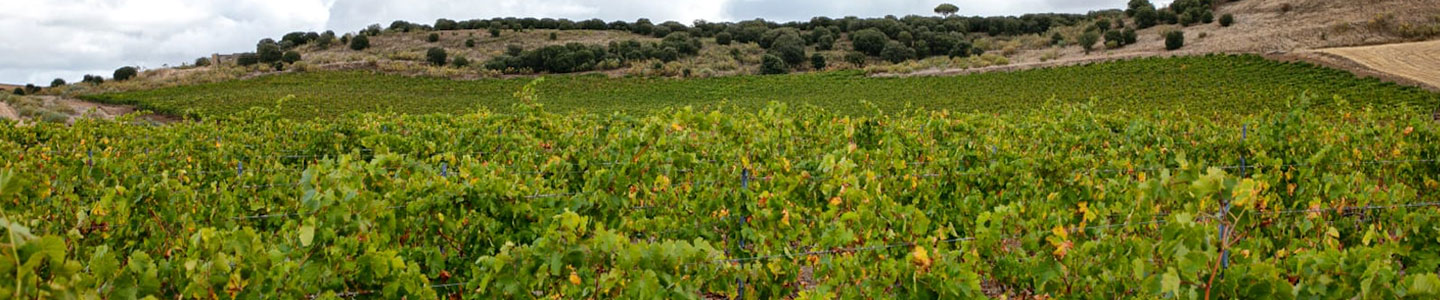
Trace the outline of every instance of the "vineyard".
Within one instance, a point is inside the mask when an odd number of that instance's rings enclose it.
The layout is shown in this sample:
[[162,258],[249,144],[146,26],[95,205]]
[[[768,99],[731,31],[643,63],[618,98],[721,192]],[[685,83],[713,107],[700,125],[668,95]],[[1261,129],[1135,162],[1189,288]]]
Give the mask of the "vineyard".
[[1057,104],[1011,114],[903,111],[868,118],[775,103],[750,111],[670,109],[642,115],[554,113],[532,103],[537,95],[528,87],[518,94],[525,104],[458,115],[347,114],[324,121],[293,120],[272,109],[252,109],[209,120],[154,127],[88,120],[73,125],[0,126],[0,198],[8,241],[0,256],[0,294],[22,298],[362,298],[366,299],[503,298],[951,298],[1055,296],[1081,298],[1440,298],[1440,202],[1440,128],[1426,115],[1333,102],[1321,110],[1298,98],[1289,110],[1261,110],[1228,122],[1171,111],[1116,112],[1097,104]]
[[[797,107],[816,106],[846,115],[868,115],[912,109],[944,109],[961,112],[1001,112],[1029,110],[1048,100],[1075,103],[1094,101],[1099,108],[1139,111],[1180,110],[1207,116],[1250,113],[1262,109],[1284,109],[1288,101],[1303,93],[1328,96],[1317,100],[1316,105],[1327,105],[1332,94],[1351,101],[1388,107],[1407,105],[1410,110],[1428,113],[1440,105],[1440,95],[1415,88],[1357,78],[1347,72],[1304,64],[1274,62],[1254,55],[1148,58],[1071,67],[947,77],[871,78],[856,72],[818,73],[775,76],[734,76],[694,79],[645,78],[641,77],[611,78],[601,75],[551,77],[543,87],[547,98],[547,109],[557,112],[624,113],[639,114],[674,106],[734,107],[752,111],[764,108],[769,101],[777,101]],[[253,79],[112,94],[90,95],[88,100],[135,105],[164,113],[213,116],[239,113],[254,107],[274,108],[288,118],[335,118],[352,111],[413,114],[438,113],[464,114],[482,107],[499,112],[509,112],[512,92],[527,83],[529,79],[458,81],[445,79],[353,72],[315,72],[257,77]]]

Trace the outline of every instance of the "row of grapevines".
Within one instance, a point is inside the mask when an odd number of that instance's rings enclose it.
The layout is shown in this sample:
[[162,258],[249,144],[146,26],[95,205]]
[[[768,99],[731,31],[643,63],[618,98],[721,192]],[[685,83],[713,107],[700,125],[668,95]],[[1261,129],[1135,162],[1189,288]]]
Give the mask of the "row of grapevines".
[[1431,297],[1439,291],[1440,216],[1433,205],[1440,166],[1440,127],[1416,115],[1363,108],[1316,114],[1302,109],[1261,113],[1232,123],[1168,112],[1103,112],[1084,105],[1047,107],[1036,112],[1004,115],[916,112],[864,119],[774,104],[751,114],[677,109],[643,115],[551,114],[538,105],[522,105],[505,114],[482,112],[463,115],[352,115],[323,122],[288,120],[261,108],[226,118],[151,127],[118,122],[82,121],[73,126],[0,126],[0,195],[9,242],[0,256],[0,294],[34,298],[82,296],[232,298],[362,297],[367,298],[703,297],[812,298],[1061,296],[1084,297],[1274,298]]

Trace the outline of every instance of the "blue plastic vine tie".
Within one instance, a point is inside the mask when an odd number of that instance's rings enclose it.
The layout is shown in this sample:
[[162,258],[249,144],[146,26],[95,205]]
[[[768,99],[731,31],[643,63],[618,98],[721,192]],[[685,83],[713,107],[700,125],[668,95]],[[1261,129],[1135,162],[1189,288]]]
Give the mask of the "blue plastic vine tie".
[[441,173],[442,177],[448,177],[447,174],[447,167],[448,167],[447,163],[443,162],[442,163],[441,168],[442,166]]
[[237,167],[237,176],[239,176],[243,175],[244,168],[243,165],[243,161],[239,161]]
[[87,166],[93,166],[93,149],[87,149],[87,160],[86,162]]

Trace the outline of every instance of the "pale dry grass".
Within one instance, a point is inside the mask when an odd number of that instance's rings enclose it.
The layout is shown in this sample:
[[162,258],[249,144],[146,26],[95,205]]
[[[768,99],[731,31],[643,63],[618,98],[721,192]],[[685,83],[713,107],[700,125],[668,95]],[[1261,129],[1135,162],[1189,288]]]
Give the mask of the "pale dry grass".
[[1426,84],[1432,87],[1440,87],[1440,41],[1423,42],[1354,47],[1321,49],[1317,51],[1341,56],[1372,69]]

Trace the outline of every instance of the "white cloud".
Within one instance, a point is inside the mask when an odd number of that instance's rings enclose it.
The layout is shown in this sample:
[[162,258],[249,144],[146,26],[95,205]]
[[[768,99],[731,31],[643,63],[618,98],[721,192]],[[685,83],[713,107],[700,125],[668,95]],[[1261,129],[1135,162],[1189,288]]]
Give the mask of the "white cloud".
[[[671,20],[689,23],[694,20],[729,21],[763,18],[774,20],[805,20],[818,15],[836,17],[929,14],[932,8],[943,1],[925,0],[606,0],[172,0],[12,0],[0,9],[0,82],[42,84],[58,77],[74,82],[84,74],[109,75],[117,66],[134,65],[151,68],[183,63],[214,53],[252,51],[257,40],[268,37],[277,38],[287,32],[332,30],[351,33],[369,24],[387,25],[396,19],[429,24],[439,17],[459,20],[499,17],[548,17],[578,20],[597,18],[609,21],[649,18],[657,22]],[[1122,7],[1129,0],[953,0],[966,15],[1009,15],[1033,12],[1082,12],[1094,9]]]

